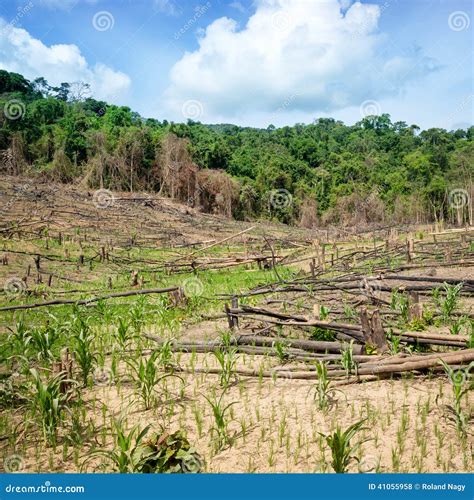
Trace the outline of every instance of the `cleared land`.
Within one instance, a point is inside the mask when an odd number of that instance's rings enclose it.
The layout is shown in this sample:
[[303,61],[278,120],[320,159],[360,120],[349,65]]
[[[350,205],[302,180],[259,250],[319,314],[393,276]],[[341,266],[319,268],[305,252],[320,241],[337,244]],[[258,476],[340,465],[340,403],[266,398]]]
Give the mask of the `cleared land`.
[[[25,471],[138,470],[141,465],[131,451],[141,430],[150,425],[146,439],[157,432],[156,449],[173,448],[168,437],[180,429],[195,450],[178,462],[178,470],[220,472],[332,472],[335,457],[325,436],[363,420],[350,443],[358,444],[345,468],[352,472],[459,472],[472,470],[472,376],[474,357],[474,231],[447,231],[426,227],[410,229],[386,228],[364,234],[345,234],[341,231],[310,231],[262,222],[245,223],[205,214],[146,193],[89,192],[69,186],[42,184],[12,177],[3,179],[0,191],[1,283],[0,322],[2,350],[0,401],[0,468]],[[120,433],[130,437],[129,449],[120,462]]]

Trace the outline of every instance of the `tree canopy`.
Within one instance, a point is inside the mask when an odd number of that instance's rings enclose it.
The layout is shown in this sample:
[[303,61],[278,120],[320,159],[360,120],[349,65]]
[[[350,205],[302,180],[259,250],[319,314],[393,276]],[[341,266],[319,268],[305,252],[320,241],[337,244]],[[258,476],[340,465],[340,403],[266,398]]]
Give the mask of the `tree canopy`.
[[[158,191],[209,211],[224,212],[238,218],[274,218],[285,222],[307,224],[354,223],[354,213],[363,222],[380,222],[387,220],[414,222],[433,220],[449,213],[448,194],[451,189],[472,189],[474,127],[449,131],[437,128],[420,131],[419,126],[401,121],[393,123],[389,115],[367,116],[351,127],[333,119],[321,118],[308,125],[300,124],[278,128],[271,126],[265,129],[235,126],[230,124],[208,125],[197,122],[177,123],[144,118],[127,107],[108,104],[91,98],[89,86],[80,82],[65,83],[53,88],[43,77],[30,82],[21,75],[0,70],[0,105],[3,112],[0,125],[0,145],[3,171],[12,174],[40,174],[62,182],[83,178],[93,187],[129,190],[145,189]],[[272,203],[272,192],[287,193],[290,203]],[[184,194],[185,179],[195,179],[192,189],[188,185]],[[224,209],[219,196],[226,198]]]

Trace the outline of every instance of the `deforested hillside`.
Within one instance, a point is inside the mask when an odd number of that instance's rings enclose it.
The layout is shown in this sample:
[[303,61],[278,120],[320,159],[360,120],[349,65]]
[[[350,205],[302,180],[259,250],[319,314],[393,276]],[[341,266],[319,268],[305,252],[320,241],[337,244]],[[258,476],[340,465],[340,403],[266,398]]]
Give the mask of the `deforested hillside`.
[[26,175],[63,183],[74,183],[90,189],[106,189],[134,192],[145,190],[169,197],[207,213],[220,214],[240,220],[271,219],[308,228],[399,223],[422,223],[446,220],[460,225],[473,220],[473,174],[474,164],[473,127],[449,131],[437,128],[422,130],[415,124],[392,122],[388,114],[366,116],[352,127],[332,119],[319,119],[310,124],[261,129],[228,125],[205,125],[198,122],[176,123],[145,118],[126,107],[108,104],[92,98],[87,84],[77,83],[52,86],[42,77],[29,82],[21,75],[0,70],[0,106],[2,110],[0,134],[1,171],[10,175]]

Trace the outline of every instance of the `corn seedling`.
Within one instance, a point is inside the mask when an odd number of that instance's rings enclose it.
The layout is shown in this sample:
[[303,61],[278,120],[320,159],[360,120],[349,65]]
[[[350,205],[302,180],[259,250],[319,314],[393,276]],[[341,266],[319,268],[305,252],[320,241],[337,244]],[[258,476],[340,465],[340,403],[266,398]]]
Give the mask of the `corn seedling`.
[[227,390],[223,390],[219,398],[214,394],[212,399],[204,395],[204,397],[211,407],[215,426],[211,429],[217,433],[216,450],[217,451],[221,450],[225,445],[233,443],[228,431],[228,426],[230,422],[227,417],[227,413],[232,406],[238,402],[234,401],[227,404],[224,404],[222,400]]
[[349,345],[345,345],[341,353],[341,362],[342,366],[346,372],[347,378],[354,370],[357,371],[357,365],[354,360],[353,355],[353,345],[354,341],[352,339]]
[[114,471],[121,473],[134,473],[141,472],[142,467],[142,463],[140,451],[140,446],[150,427],[149,425],[142,429],[137,425],[133,427],[128,431],[125,428],[123,421],[121,419],[113,421],[114,447],[112,450],[96,450],[90,453],[88,457],[83,464],[83,468],[95,457],[100,456],[104,458],[111,464]]
[[89,377],[92,372],[97,361],[97,358],[93,351],[94,336],[87,328],[82,328],[73,336],[74,350],[74,358],[78,365],[81,371],[82,382],[84,387],[88,386]]
[[326,363],[319,361],[321,362],[316,363],[316,369],[318,377],[315,385],[310,390],[314,390],[314,399],[318,404],[318,408],[323,411],[329,408],[336,400],[333,395],[337,392],[341,392],[336,389],[330,388],[331,382],[328,377],[327,367]]
[[450,285],[444,282],[443,287],[445,294],[445,298],[440,300],[440,305],[442,314],[444,320],[448,320],[457,307],[458,300],[459,296],[464,284],[460,283],[456,285]]
[[273,343],[273,347],[278,358],[281,364],[287,361],[288,357],[287,348],[282,342],[276,341],[274,342]]
[[468,393],[472,389],[474,385],[472,381],[470,371],[474,366],[474,362],[464,369],[454,370],[442,360],[441,363],[451,383],[453,391],[453,405],[446,405],[451,415],[451,420],[455,421],[456,427],[460,434],[466,435],[471,417],[465,413],[462,407],[462,402],[464,395]]
[[63,419],[63,412],[71,395],[71,391],[64,391],[65,384],[70,382],[65,379],[65,373],[60,373],[44,382],[36,369],[31,369],[30,371],[33,381],[31,395],[34,412],[41,422],[42,431],[45,442],[53,446],[56,445],[58,428]]
[[156,386],[160,384],[161,381],[169,377],[176,377],[182,380],[180,377],[171,373],[167,373],[160,375],[157,363],[157,359],[160,354],[158,351],[154,351],[145,361],[141,356],[138,360],[134,359],[130,359],[126,361],[132,370],[134,377],[135,390],[136,394],[141,401],[145,410],[150,409],[154,404],[156,402],[157,392]]
[[333,434],[324,435],[320,433],[326,442],[331,451],[332,457],[331,466],[336,473],[346,473],[352,460],[359,460],[354,455],[362,444],[369,440],[367,439],[358,441],[354,444],[351,444],[351,441],[358,432],[362,430],[362,426],[365,421],[365,418],[349,427],[343,432],[338,425]]
[[217,360],[221,368],[220,377],[220,385],[224,388],[229,387],[232,377],[233,378],[235,370],[237,348],[230,348],[226,352],[220,349],[218,349],[213,353]]

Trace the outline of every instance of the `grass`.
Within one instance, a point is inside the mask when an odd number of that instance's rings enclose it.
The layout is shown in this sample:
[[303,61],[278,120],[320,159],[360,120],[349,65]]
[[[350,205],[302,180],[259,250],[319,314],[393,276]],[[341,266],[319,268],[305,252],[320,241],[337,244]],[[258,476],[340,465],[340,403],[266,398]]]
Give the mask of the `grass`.
[[[452,471],[470,470],[472,465],[467,438],[453,426],[437,419],[439,409],[433,403],[439,385],[448,395],[446,379],[383,381],[384,393],[370,392],[377,385],[344,386],[343,392],[336,389],[327,372],[338,367],[339,361],[316,364],[317,381],[306,381],[278,378],[276,383],[264,377],[235,377],[237,368],[263,373],[273,370],[276,362],[283,364],[290,374],[300,366],[291,358],[283,342],[275,341],[272,356],[237,355],[233,346],[233,334],[220,319],[214,331],[205,324],[205,333],[220,335],[221,348],[216,354],[195,352],[173,353],[173,344],[189,333],[195,335],[206,316],[221,316],[224,300],[218,296],[269,284],[276,279],[274,272],[243,266],[221,270],[169,273],[142,262],[176,259],[187,250],[128,247],[111,249],[115,262],[106,264],[93,261],[92,271],[87,263],[96,253],[96,243],[81,242],[87,265],[77,270],[78,242],[68,242],[70,262],[44,262],[44,269],[77,281],[56,280],[54,288],[29,282],[31,294],[8,298],[8,304],[37,302],[51,297],[88,298],[103,292],[111,275],[114,291],[130,289],[130,271],[136,267],[145,288],[176,285],[195,275],[203,285],[202,294],[175,306],[167,295],[104,300],[86,307],[63,306],[33,309],[26,314],[6,313],[1,317],[6,334],[2,339],[0,382],[0,436],[7,454],[19,454],[27,458],[27,471],[63,470],[76,471],[86,457],[82,468],[124,472],[165,471],[169,465],[162,464],[168,446],[172,457],[170,468],[183,472],[183,463],[176,459],[183,439],[172,437],[164,448],[158,442],[164,433],[148,431],[141,437],[149,422],[164,425],[170,437],[179,432],[206,462],[209,471],[228,470],[311,472],[315,467],[324,472],[332,470],[324,455],[331,452],[333,470],[352,470],[380,453],[375,462],[384,472],[434,469]],[[348,293],[341,304],[321,307],[321,315],[336,321],[343,317],[357,323],[357,312]],[[457,296],[446,324],[454,335],[472,332],[472,322],[462,322],[462,304]],[[65,381],[65,375],[56,373],[61,351],[66,347],[74,354],[73,381]],[[317,291],[303,299],[291,296],[283,307],[291,313],[293,299],[300,314],[309,314],[313,301],[322,302]],[[415,404],[402,399],[416,383],[426,384],[431,394]],[[367,437],[363,427],[351,436],[349,423],[366,417],[373,443],[361,446]],[[341,363],[348,375],[357,371],[352,349],[345,347]],[[223,245],[213,249],[205,256],[221,256],[248,249]],[[321,328],[312,330],[316,338],[335,340],[335,333]],[[48,254],[64,256],[64,247],[50,239]],[[283,280],[295,278],[296,270],[279,265],[278,270]],[[466,418],[470,393],[462,393],[459,407]],[[398,337],[391,336],[392,353],[406,350]],[[257,296],[238,299],[243,304],[256,304],[265,299]],[[145,332],[161,337],[160,346],[144,338]],[[200,470],[205,462],[190,460],[189,471]],[[449,388],[449,405],[456,409],[454,392]],[[405,310],[404,297],[397,299],[397,310]],[[44,240],[37,240],[33,249],[44,250]],[[290,332],[286,326],[274,330],[283,336]],[[11,240],[4,247],[14,249],[20,242]],[[336,404],[337,391],[348,403]],[[207,373],[207,368],[220,368],[220,374]],[[95,374],[99,371],[106,373],[105,383]],[[385,446],[385,436],[395,436],[393,440]],[[123,413],[123,419],[116,420],[117,412]],[[240,326],[244,330],[248,327],[245,319]],[[328,429],[324,437],[316,431]],[[442,290],[439,301],[448,295]],[[428,465],[431,456],[437,464]],[[436,313],[441,313],[441,301]],[[32,367],[38,377],[29,372]]]

